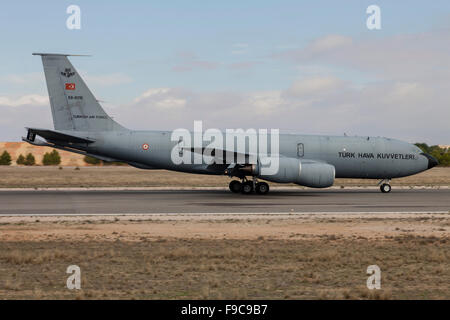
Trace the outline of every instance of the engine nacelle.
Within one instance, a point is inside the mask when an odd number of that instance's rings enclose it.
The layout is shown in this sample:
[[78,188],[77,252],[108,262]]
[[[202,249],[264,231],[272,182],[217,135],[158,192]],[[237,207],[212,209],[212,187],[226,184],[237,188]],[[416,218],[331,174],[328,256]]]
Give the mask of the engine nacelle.
[[259,175],[260,178],[273,182],[284,183],[293,183],[304,186],[316,188],[325,188],[333,185],[335,177],[335,167],[326,163],[312,162],[305,160],[301,161],[300,159],[279,157],[279,168],[277,173],[272,175]]

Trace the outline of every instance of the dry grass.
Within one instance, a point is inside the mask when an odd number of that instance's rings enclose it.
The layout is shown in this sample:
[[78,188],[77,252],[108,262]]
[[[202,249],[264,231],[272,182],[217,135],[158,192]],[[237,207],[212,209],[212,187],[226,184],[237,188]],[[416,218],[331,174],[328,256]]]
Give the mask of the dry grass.
[[[142,170],[130,167],[83,167],[78,170],[73,167],[65,167],[61,170],[57,167],[12,167],[0,166],[0,187],[18,188],[23,187],[169,187],[173,186],[180,187],[226,187],[231,179],[225,176],[210,176],[173,172],[162,170]],[[393,180],[392,185],[417,186],[450,186],[450,168],[437,167],[428,171],[409,177]],[[334,186],[375,186],[378,181],[358,179],[337,179]]]
[[[399,243],[399,239],[387,241],[312,240],[292,241],[182,239],[134,243],[128,242],[42,242],[0,243],[0,298],[32,298],[47,299],[52,298],[87,299],[91,298],[160,299],[200,299],[204,298],[221,299],[321,299],[450,299],[450,242],[410,237]],[[67,277],[65,270],[70,263],[80,265],[82,272],[82,290],[76,292],[64,288]],[[382,271],[382,290],[371,291],[365,288],[367,276],[364,271],[371,264],[378,264]]]
[[[6,222],[0,226],[0,299],[220,299],[450,299],[450,239],[448,231],[434,231],[449,221],[448,215],[394,216],[381,219],[372,216],[352,218],[343,214],[344,218],[304,217],[260,217],[210,220],[209,216],[197,219],[162,217],[158,220],[131,220],[126,217],[97,220],[87,217],[90,223],[53,217]],[[71,291],[66,288],[66,268],[73,264],[80,266],[82,273],[82,291]],[[366,285],[366,268],[375,263],[382,271],[381,290],[367,290]]]

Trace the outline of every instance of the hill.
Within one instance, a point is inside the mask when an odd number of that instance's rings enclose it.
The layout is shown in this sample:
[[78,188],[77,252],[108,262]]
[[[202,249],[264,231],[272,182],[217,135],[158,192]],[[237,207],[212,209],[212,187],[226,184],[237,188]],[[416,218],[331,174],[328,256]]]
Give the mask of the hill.
[[[51,152],[55,149],[48,147],[42,147],[34,146],[28,143],[24,142],[0,142],[0,154],[5,150],[11,155],[12,161],[11,166],[17,166],[16,161],[20,154],[24,156],[31,152],[34,156],[36,161],[36,165],[42,165],[42,161],[44,154],[48,152]],[[58,151],[61,157],[61,166],[85,166],[89,165],[84,162],[84,156],[77,154],[61,150]]]

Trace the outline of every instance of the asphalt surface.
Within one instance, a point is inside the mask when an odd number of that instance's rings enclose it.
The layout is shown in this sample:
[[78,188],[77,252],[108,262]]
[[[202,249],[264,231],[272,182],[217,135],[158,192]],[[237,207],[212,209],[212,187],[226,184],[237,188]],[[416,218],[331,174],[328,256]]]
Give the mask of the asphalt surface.
[[378,190],[324,190],[272,191],[266,195],[249,195],[233,194],[228,191],[173,191],[169,190],[159,191],[0,191],[0,215],[88,214],[120,214],[159,213],[242,213],[322,212],[450,212],[450,189],[442,190],[394,190],[388,194],[383,194]]

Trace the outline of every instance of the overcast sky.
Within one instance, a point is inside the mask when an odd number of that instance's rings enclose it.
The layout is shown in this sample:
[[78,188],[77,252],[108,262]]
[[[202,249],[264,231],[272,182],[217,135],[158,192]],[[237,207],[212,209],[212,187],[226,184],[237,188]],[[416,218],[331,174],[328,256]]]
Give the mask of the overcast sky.
[[[283,132],[314,134],[386,136],[412,142],[423,141],[432,144],[450,144],[450,1],[351,1],[119,1],[15,1],[3,2],[0,9],[1,60],[0,67],[0,141],[20,141],[25,126],[53,128],[49,104],[41,62],[32,52],[49,52],[89,54],[93,57],[71,57],[72,62],[106,110],[121,124],[132,129],[158,129],[193,128],[193,120],[203,120],[207,128],[278,128]],[[81,30],[69,30],[66,26],[66,7],[75,3],[81,7]],[[366,7],[376,3],[381,9],[381,30],[368,30],[366,26]]]

